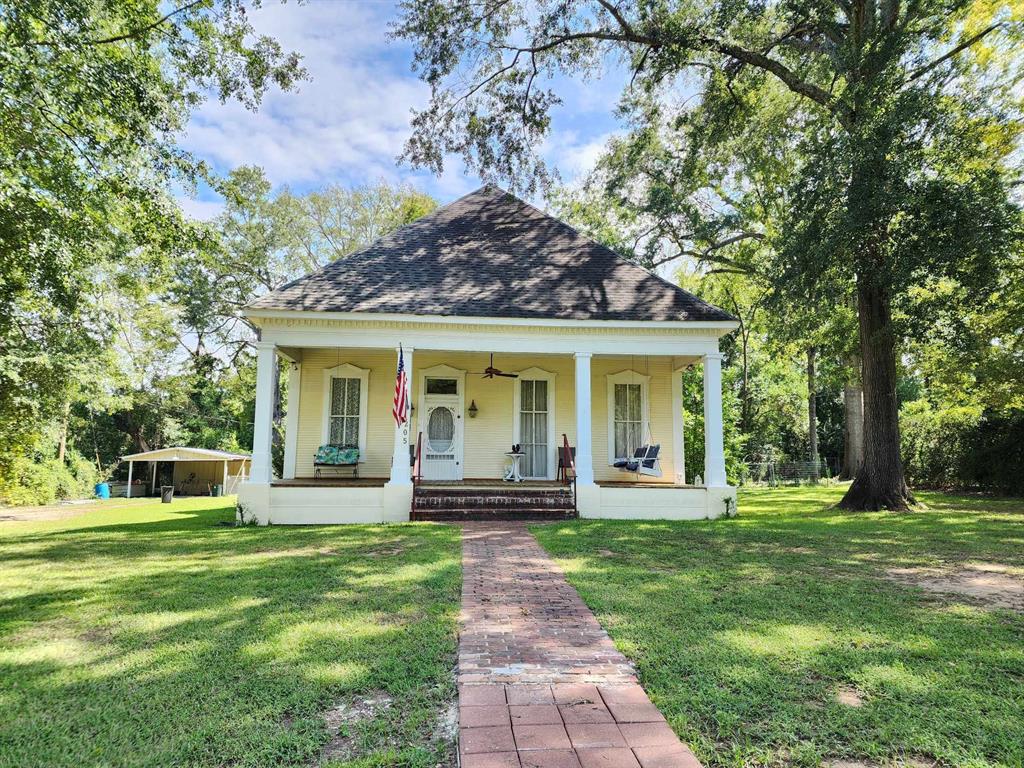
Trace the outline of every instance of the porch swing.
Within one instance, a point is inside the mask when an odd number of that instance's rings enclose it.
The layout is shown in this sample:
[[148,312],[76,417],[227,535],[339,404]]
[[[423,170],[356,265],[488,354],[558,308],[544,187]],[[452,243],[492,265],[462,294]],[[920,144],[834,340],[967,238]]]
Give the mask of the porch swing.
[[[632,458],[621,459],[614,462],[613,466],[621,471],[645,476],[660,478],[663,474],[660,462],[660,443],[654,443],[651,430],[648,406],[641,415],[645,425],[645,443],[635,449]],[[645,354],[645,377],[649,372],[649,358]],[[630,372],[634,371],[633,356],[630,355]]]

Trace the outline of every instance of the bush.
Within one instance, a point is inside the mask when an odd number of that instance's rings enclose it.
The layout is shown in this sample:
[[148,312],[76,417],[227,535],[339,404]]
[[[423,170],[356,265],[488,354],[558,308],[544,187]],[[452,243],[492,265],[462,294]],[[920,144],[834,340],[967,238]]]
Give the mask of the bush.
[[1024,493],[1024,411],[1011,411],[1006,413],[986,412],[976,407],[934,408],[924,400],[907,402],[901,410],[901,450],[908,481],[911,486],[950,489],[976,489],[1019,494]]
[[905,404],[901,410],[900,420],[901,434],[901,453],[908,482],[915,487],[954,488],[966,487],[967,483],[962,471],[963,458],[966,452],[965,439],[967,434],[976,429],[982,415],[980,408],[961,407],[936,410],[925,400],[917,400]]
[[966,452],[963,460],[964,474],[970,480],[970,484],[978,487],[1015,495],[1024,495],[1024,411],[1017,410],[1006,413],[985,413],[976,429],[965,437]]
[[48,504],[58,499],[69,499],[86,498],[93,495],[93,487],[97,481],[97,474],[94,466],[86,459],[77,453],[69,452],[67,465],[55,459],[36,460],[24,455],[13,455],[0,469],[0,503],[13,506]]

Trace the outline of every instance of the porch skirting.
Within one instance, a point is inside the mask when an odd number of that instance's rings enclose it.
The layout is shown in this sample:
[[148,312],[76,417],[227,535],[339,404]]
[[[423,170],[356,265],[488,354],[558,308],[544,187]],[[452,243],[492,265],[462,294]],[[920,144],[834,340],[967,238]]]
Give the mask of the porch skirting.
[[323,524],[404,522],[409,520],[412,497],[412,486],[340,487],[281,487],[265,484],[246,483],[239,487],[238,502],[243,509],[246,519],[254,519],[260,524]]
[[[249,482],[240,485],[238,500],[246,519],[253,519],[262,524],[327,524],[404,522],[409,520],[412,496],[412,485],[394,485],[337,487],[279,486]],[[622,486],[581,485],[577,491],[579,517],[597,519],[689,520],[712,519],[722,516],[727,510],[727,498],[735,509],[736,489],[731,487],[682,487],[662,484]]]

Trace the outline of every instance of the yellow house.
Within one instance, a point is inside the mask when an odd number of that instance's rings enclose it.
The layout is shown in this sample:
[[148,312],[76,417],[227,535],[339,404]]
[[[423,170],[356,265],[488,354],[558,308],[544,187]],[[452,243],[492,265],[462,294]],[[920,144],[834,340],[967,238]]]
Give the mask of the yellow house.
[[[553,513],[597,517],[688,519],[719,516],[735,503],[735,490],[726,483],[722,430],[720,337],[738,326],[732,316],[622,258],[568,226],[494,186],[486,186],[345,258],[258,299],[245,312],[260,330],[252,470],[238,492],[243,512],[264,523],[344,523]],[[704,370],[705,477],[686,473],[681,372],[696,363]],[[289,369],[283,477],[273,477],[270,460],[272,405],[278,360]],[[350,466],[314,466],[319,447],[345,446],[358,463]],[[393,415],[399,360],[404,368],[409,408],[400,420]]]

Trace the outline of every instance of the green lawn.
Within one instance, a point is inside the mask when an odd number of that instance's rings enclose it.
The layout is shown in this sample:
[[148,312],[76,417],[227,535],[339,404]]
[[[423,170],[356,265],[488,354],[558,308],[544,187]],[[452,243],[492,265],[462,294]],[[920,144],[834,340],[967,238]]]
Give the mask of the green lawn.
[[890,568],[956,568],[970,562],[1008,566],[1010,574],[1024,575],[1024,502],[920,494],[930,510],[908,514],[849,514],[830,509],[842,490],[821,488],[745,492],[740,497],[739,519],[676,524],[597,521],[534,528],[539,540],[559,561],[620,648],[637,663],[643,684],[676,730],[709,766],[815,766],[821,761],[847,759],[873,764],[973,766],[1021,766],[1024,761],[1024,614],[928,592],[884,577]]
[[[182,499],[168,507],[147,501],[100,504],[82,516],[60,521],[0,523],[0,766],[315,766],[326,743],[341,766],[434,766],[452,761],[451,730],[444,725],[455,695],[452,679],[460,582],[459,532],[456,528],[426,525],[236,528],[220,525],[234,518],[232,499]],[[350,723],[334,737],[325,722],[325,712]]]

